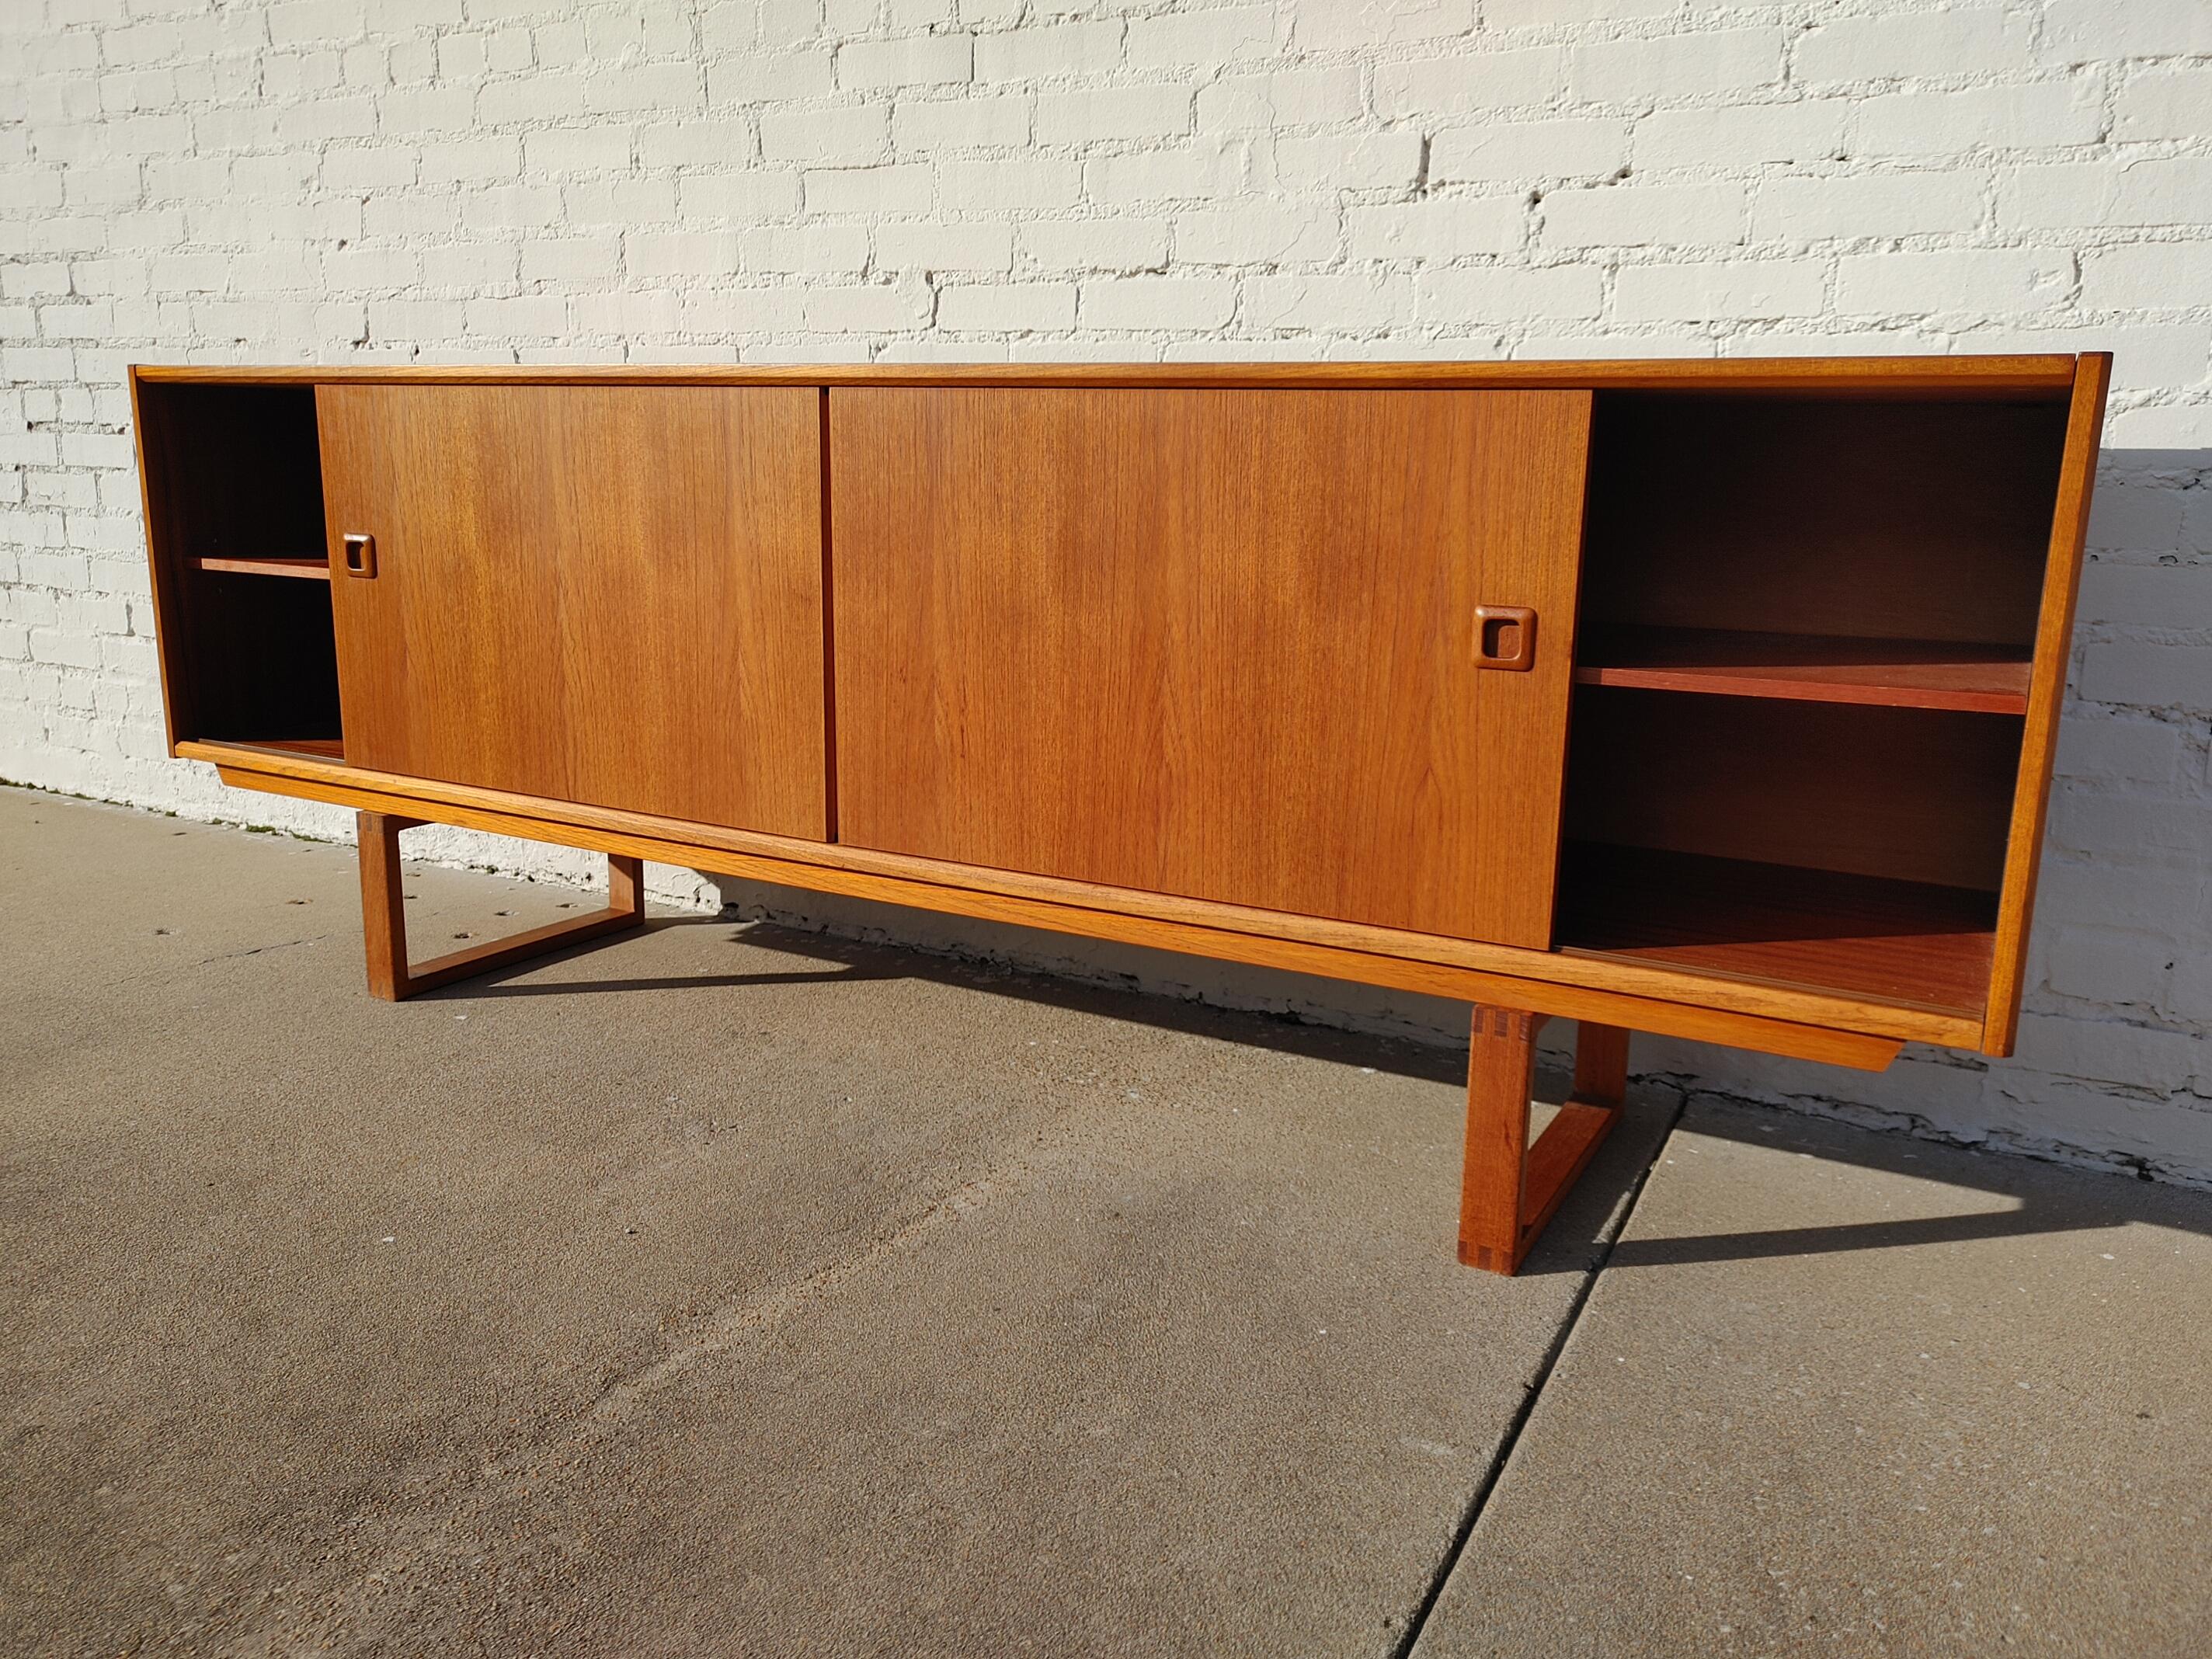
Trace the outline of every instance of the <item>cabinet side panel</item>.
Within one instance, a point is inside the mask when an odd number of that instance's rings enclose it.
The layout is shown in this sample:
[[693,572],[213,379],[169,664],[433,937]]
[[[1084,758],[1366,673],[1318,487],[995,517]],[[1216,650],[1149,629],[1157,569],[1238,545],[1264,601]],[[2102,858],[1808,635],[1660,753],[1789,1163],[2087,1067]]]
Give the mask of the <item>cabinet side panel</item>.
[[[994,867],[1504,943],[1548,945],[1589,396],[1582,392],[977,390],[836,387],[830,393],[841,830],[847,842]],[[1534,669],[1477,671],[1475,605],[1528,606],[1539,613]]]
[[189,684],[181,663],[185,628],[182,612],[182,558],[173,518],[172,471],[173,463],[168,403],[161,389],[143,384],[138,369],[131,369],[130,383],[155,620],[167,744],[172,754],[179,739],[193,732],[193,714],[189,703]]
[[2009,1055],[2015,1036],[2061,709],[2069,666],[2074,619],[2086,533],[2100,453],[2112,358],[2109,353],[2089,353],[2078,359],[2036,635],[2027,718],[2000,896],[1994,959],[1982,1048],[1993,1055]]

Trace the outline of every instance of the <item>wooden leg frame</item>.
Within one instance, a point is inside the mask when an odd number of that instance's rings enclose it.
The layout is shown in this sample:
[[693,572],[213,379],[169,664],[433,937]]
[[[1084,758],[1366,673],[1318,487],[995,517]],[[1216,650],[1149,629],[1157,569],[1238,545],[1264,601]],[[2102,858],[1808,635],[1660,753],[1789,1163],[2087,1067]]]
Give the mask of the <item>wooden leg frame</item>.
[[505,939],[490,941],[410,968],[408,957],[398,843],[399,832],[424,822],[379,812],[357,812],[357,839],[369,989],[379,998],[396,1001],[447,983],[565,948],[590,939],[638,927],[644,922],[642,860],[622,855],[609,855],[609,906],[601,911],[536,928]]
[[[1583,1021],[1578,1028],[1574,1092],[1533,1147],[1528,1141],[1535,1040],[1547,1016],[1478,1005],[1473,1013],[1466,1143],[1458,1252],[1462,1263],[1504,1274],[1513,1273],[1618,1117],[1625,1091],[1629,1032]],[[368,987],[378,998],[396,1001],[437,987],[643,924],[641,860],[610,854],[608,908],[410,966],[407,951],[398,836],[422,821],[366,810],[356,814]]]
[[1629,1031],[1583,1021],[1578,1027],[1573,1094],[1533,1146],[1528,1142],[1536,1035],[1547,1016],[1478,1005],[1473,1012],[1467,1129],[1458,1255],[1463,1264],[1511,1275],[1618,1118],[1626,1088]]

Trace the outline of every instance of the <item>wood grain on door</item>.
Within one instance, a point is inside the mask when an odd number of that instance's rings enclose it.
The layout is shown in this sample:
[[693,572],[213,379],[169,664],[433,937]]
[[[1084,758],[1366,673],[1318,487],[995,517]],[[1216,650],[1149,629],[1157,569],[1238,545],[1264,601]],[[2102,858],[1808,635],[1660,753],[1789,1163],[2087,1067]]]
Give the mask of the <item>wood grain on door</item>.
[[[840,817],[842,840],[867,848],[1538,948],[1549,945],[1591,396],[1580,391],[1090,390],[836,386],[830,392]],[[1535,613],[1528,672],[1480,672],[1480,605],[1524,607]]]
[[[347,757],[360,767],[817,839],[827,833],[819,396],[812,387],[629,387],[362,385],[317,388]],[[349,575],[338,551],[349,533],[374,537],[374,576]]]

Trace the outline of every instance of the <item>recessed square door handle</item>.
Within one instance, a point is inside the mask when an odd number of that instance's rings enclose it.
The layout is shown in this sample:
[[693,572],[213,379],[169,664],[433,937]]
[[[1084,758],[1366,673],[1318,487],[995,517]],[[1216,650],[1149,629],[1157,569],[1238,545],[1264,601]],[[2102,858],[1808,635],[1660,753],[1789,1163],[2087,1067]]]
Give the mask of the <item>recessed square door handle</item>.
[[350,576],[373,579],[376,574],[375,542],[372,534],[348,533],[342,537],[345,568]]
[[1475,608],[1476,629],[1475,659],[1478,668],[1523,672],[1533,668],[1537,613],[1528,607],[1480,605]]

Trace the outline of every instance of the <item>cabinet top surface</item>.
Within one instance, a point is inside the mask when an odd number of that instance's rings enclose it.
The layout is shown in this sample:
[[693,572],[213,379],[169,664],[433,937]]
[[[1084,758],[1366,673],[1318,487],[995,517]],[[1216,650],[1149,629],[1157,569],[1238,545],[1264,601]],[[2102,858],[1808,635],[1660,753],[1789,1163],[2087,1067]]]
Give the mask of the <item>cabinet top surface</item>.
[[396,384],[1062,387],[1600,389],[2061,398],[2070,390],[2080,359],[2071,354],[1585,361],[1164,363],[727,365],[355,365],[313,366],[133,365],[137,382],[176,384]]

